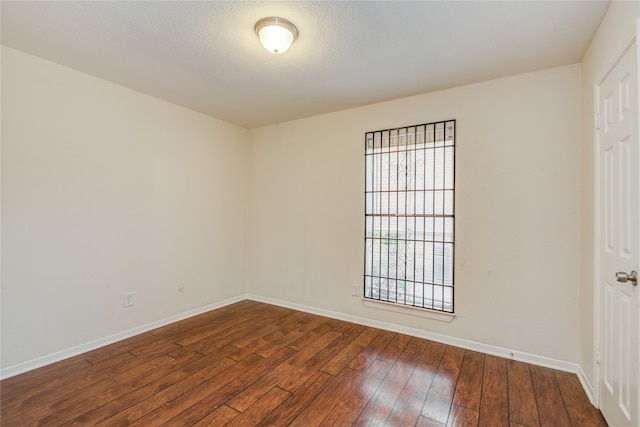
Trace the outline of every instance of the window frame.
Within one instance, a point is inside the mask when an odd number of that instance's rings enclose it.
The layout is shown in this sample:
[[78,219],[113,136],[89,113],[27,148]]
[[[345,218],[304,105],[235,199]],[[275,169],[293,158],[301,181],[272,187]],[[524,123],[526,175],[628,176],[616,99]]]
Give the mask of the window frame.
[[[455,264],[455,201],[456,119],[451,119],[417,125],[365,132],[365,230],[364,278],[362,298],[365,306],[380,308],[392,311],[408,312],[419,316],[451,320],[455,314],[454,268]],[[416,277],[418,255],[421,259],[422,279]],[[413,257],[413,275],[407,269],[409,256]],[[428,265],[426,259],[431,263],[430,282],[425,278]],[[442,199],[442,211],[438,211],[435,202],[438,196]],[[376,250],[373,243],[379,243],[377,271],[374,267],[376,259]],[[393,157],[396,165],[395,178],[392,173]],[[427,202],[429,197],[433,206],[429,213]],[[404,236],[399,232],[403,230],[398,225],[401,221],[404,225]],[[436,277],[436,268],[441,270],[442,277]],[[392,193],[397,199],[392,209]],[[431,256],[427,254],[427,245],[431,245]],[[382,281],[387,282],[384,296]],[[386,212],[382,203],[386,194]],[[431,291],[431,298],[427,298],[426,289]],[[415,253],[422,243],[422,253]],[[423,168],[424,173],[421,179],[419,167]],[[398,252],[403,252],[402,259],[398,259]],[[383,240],[388,247],[383,251]],[[432,160],[432,169],[426,162]],[[417,230],[421,220],[422,231]],[[442,251],[436,256],[436,247]],[[439,155],[443,160],[436,164]],[[395,257],[395,264],[391,257],[392,252]],[[420,153],[423,165],[419,164]],[[382,259],[387,256],[386,265]],[[383,265],[387,272],[383,275]],[[420,178],[423,182],[417,185]]]

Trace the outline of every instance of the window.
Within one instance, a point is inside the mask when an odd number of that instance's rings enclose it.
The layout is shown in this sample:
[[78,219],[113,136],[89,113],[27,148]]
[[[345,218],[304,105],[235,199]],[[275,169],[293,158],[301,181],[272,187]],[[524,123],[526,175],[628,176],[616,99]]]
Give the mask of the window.
[[454,212],[455,120],[447,121],[365,133],[365,293],[365,298],[444,312],[453,313],[454,291]]

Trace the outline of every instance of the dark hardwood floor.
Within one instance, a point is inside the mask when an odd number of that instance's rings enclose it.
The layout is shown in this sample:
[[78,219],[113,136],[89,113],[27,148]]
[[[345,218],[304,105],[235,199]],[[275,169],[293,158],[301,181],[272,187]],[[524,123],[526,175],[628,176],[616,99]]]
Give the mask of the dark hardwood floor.
[[606,426],[600,414],[590,403],[575,375],[483,354],[408,336],[251,301],[238,303],[143,334],[0,382],[1,426],[60,425],[152,426],[341,426],[345,425],[426,426],[581,426]]

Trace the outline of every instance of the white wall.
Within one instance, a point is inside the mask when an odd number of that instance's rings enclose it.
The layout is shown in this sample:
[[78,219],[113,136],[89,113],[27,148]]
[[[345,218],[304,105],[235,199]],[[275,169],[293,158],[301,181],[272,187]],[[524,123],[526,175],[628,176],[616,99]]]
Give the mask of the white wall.
[[[248,252],[249,133],[244,129],[5,47],[2,51],[2,301],[2,368],[15,365],[232,297],[245,296]],[[122,297],[125,291],[136,291],[136,304],[130,308],[123,308]],[[185,285],[185,293],[177,292],[180,285]]]
[[607,13],[582,60],[581,68],[582,78],[582,140],[581,169],[581,201],[580,205],[582,214],[581,235],[580,302],[580,364],[590,382],[595,386],[594,357],[594,329],[595,325],[594,312],[594,266],[595,262],[594,223],[594,213],[595,131],[594,127],[595,85],[600,82],[616,60],[636,35],[636,20],[640,18],[640,1],[613,1]]
[[[251,130],[251,196],[250,293],[272,299],[423,330],[574,363],[579,360],[578,274],[580,263],[580,65],[573,65],[417,96]],[[363,307],[359,299],[351,296],[351,283],[361,284],[363,271],[364,187],[364,132],[447,119],[457,119],[455,305],[457,317],[448,323]]]

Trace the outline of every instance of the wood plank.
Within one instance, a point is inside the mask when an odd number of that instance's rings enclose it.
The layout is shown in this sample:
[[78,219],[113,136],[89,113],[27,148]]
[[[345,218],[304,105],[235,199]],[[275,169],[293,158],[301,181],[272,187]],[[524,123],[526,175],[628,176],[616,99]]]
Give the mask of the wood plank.
[[517,361],[509,360],[507,363],[507,369],[509,389],[508,394],[510,421],[521,424],[533,427],[540,426],[536,400],[528,364]]
[[184,348],[172,342],[164,340],[160,340],[158,341],[152,342],[146,345],[136,347],[129,350],[129,353],[141,359],[146,359],[155,357],[159,354],[169,354],[173,352],[182,350]]
[[[175,360],[167,356],[162,356],[151,361],[109,378],[104,379],[82,390],[83,399],[78,399],[78,395],[73,393],[60,398],[26,410],[20,411],[11,416],[7,413],[3,414],[2,423],[6,425],[12,423],[27,425],[39,421],[44,425],[56,425],[74,418],[93,409],[101,404],[106,403],[120,395],[136,389],[146,382],[157,378],[164,373],[164,369],[175,365]],[[197,358],[202,357],[197,354]]]
[[250,334],[239,340],[234,340],[233,345],[239,349],[235,352],[228,356],[235,360],[240,360],[253,353],[256,353],[266,347],[270,346],[277,340],[296,330],[302,326],[309,317],[306,313],[300,312],[296,314],[283,317],[280,321],[269,324],[262,328],[256,328],[254,333]]
[[12,413],[28,411],[43,404],[63,397],[83,389],[98,381],[111,376],[126,369],[126,362],[136,358],[130,352],[117,355],[110,359],[108,364],[92,365],[83,370],[74,371],[67,377],[58,377],[39,386],[25,391],[22,394],[3,397],[2,405],[4,413],[8,413],[9,418]]
[[536,397],[540,422],[542,427],[560,427],[571,426],[570,420],[562,398],[554,372],[550,369],[536,366],[530,366],[530,370],[534,389]]
[[555,376],[559,386],[560,391],[572,425],[584,427],[603,427],[597,409],[591,404],[582,387],[578,378],[575,374],[568,374],[556,372]]
[[[201,356],[205,356],[205,354],[196,351],[192,348],[187,347],[187,348],[182,347],[175,350],[169,351],[166,355],[176,360],[180,360],[182,359],[191,357],[192,354],[197,354]],[[232,349],[232,346],[229,346],[225,349],[219,349],[224,352],[226,349]]]
[[201,427],[220,426],[225,425],[228,423],[241,413],[225,405],[223,405],[215,409],[206,416],[196,423],[192,424],[192,427]]
[[479,426],[484,427],[500,427],[509,425],[508,412],[508,389],[506,363],[506,359],[487,355],[485,361],[483,377],[482,396],[480,410]]
[[35,370],[2,380],[0,391],[0,402],[11,401],[17,394],[17,398],[12,401],[23,400],[26,392],[40,386],[45,383],[57,379],[67,377],[77,371],[84,370],[92,365],[81,355],[39,368]]
[[234,351],[235,347],[230,347],[222,349],[219,352],[204,356],[193,362],[177,365],[175,370],[168,372],[163,376],[142,386],[127,394],[122,394],[118,398],[111,401],[106,405],[102,405],[71,420],[71,424],[76,425],[94,425],[108,418],[118,414],[126,410],[130,407],[148,399],[195,373],[212,365],[222,369],[235,363],[225,355]]
[[84,358],[92,365],[98,364],[102,362],[108,362],[116,357],[126,353],[130,353],[130,350],[135,347],[147,345],[153,342],[153,336],[147,332],[147,333],[140,334],[130,338],[129,340],[117,342],[111,345],[105,346],[88,352],[84,354]]
[[[329,332],[332,332],[332,327],[326,319],[322,318],[320,319],[324,320],[315,328],[308,332],[303,336],[288,344],[288,347],[298,351],[303,349],[307,347],[316,340]],[[339,336],[341,333],[335,335]]]
[[[200,331],[202,327],[217,328],[222,328],[230,321],[254,313],[258,310],[263,309],[263,304],[253,301],[244,300],[233,304],[173,323],[149,331],[149,333],[160,338],[173,337],[175,341],[188,331]],[[273,310],[265,310],[265,313],[271,313]]]
[[[193,372],[177,381],[173,382],[170,386],[157,391],[143,400],[117,413],[117,414],[102,421],[95,425],[124,425],[129,426],[139,419],[157,409],[166,405],[179,396],[221,373],[228,370],[241,370],[240,364],[226,358],[211,361],[205,366],[201,366]],[[207,359],[204,356],[195,363],[199,363]],[[255,362],[259,361],[259,356],[254,356],[256,358],[250,362]],[[249,357],[245,360],[249,361]]]
[[[174,351],[167,354],[178,359],[182,353],[197,352],[204,353],[200,348],[209,341],[204,340],[192,342],[188,345],[184,345],[184,339],[198,334],[206,334],[209,340],[215,340],[215,336],[220,338],[234,331],[228,327],[236,322],[249,322],[256,313],[256,308],[250,309],[251,305],[243,309],[229,312],[231,306],[223,307],[218,315],[218,309],[196,317],[188,319],[148,332],[149,342],[132,343],[131,353],[137,355],[142,351],[151,352],[150,343],[158,348],[165,344],[170,344],[176,347]],[[220,339],[214,348],[222,348],[228,344]]]
[[436,374],[446,347],[445,345],[438,343],[430,342],[424,351],[417,365],[407,383],[403,389],[387,419],[387,424],[400,426],[407,425],[413,425],[419,417],[428,393]]
[[181,339],[175,342],[180,346],[193,348],[202,353],[206,354],[228,345],[233,345],[236,341],[241,339],[252,333],[256,327],[256,322],[262,322],[264,316],[259,312],[253,314],[242,320],[235,319],[231,321],[223,328],[219,330],[210,330],[204,329],[198,334]]
[[326,365],[322,367],[323,371],[335,376],[351,362],[380,332],[379,330],[372,328],[365,328],[359,336],[350,338],[350,343],[341,351],[332,358]]
[[185,358],[178,360],[166,356],[170,362],[165,365],[157,366],[151,363],[148,364],[151,370],[137,375],[133,372],[128,371],[123,374],[131,373],[131,377],[125,380],[119,381],[116,377],[111,384],[111,388],[95,394],[85,394],[75,395],[65,404],[70,405],[63,408],[57,408],[52,412],[46,416],[40,419],[39,424],[47,426],[63,424],[83,415],[104,407],[122,396],[133,392],[154,381],[160,380],[165,376],[177,370],[181,366],[192,362],[202,357],[202,355],[192,353],[190,357]]
[[359,325],[351,324],[352,325],[327,346],[297,368],[279,382],[278,386],[290,392],[294,392],[316,372],[329,362],[336,353],[340,353],[345,347],[349,345],[351,337],[357,337],[355,331],[363,331],[365,328]]
[[485,355],[474,351],[466,350],[464,356],[457,386],[454,398],[454,404],[474,411],[478,412],[480,408],[480,404],[485,357]]
[[287,425],[322,391],[333,378],[332,376],[323,372],[316,372],[313,376],[290,397],[275,409],[267,416],[255,425],[257,426],[283,426]]
[[338,402],[325,419],[323,424],[328,426],[345,425],[351,425],[358,416],[362,409],[371,398],[379,387],[391,368],[392,364],[379,360],[375,360],[369,368],[355,381],[345,397]]
[[204,331],[211,331],[216,334],[226,329],[230,324],[245,321],[259,313],[271,313],[271,310],[266,309],[258,303],[245,304],[245,301],[237,303],[190,318],[161,327],[148,332],[153,337],[157,340],[169,340],[172,342],[176,342],[185,337],[195,335]]
[[302,312],[283,312],[277,316],[269,317],[268,323],[261,324],[256,327],[252,333],[247,335],[243,338],[235,341],[234,346],[243,349],[248,346],[253,345],[258,340],[273,333],[273,332],[282,331],[282,335],[291,330],[296,329],[303,324],[305,319],[309,319],[309,315]]
[[285,378],[290,375],[293,371],[326,347],[334,340],[343,334],[339,332],[329,331],[305,347],[300,349],[300,351],[284,363],[244,390],[228,402],[227,405],[241,412],[245,410],[267,392]]
[[348,366],[349,368],[361,371],[365,371],[377,358],[378,356],[394,337],[395,333],[388,331],[381,331],[352,361]]
[[384,424],[401,392],[414,370],[419,359],[418,355],[407,353],[402,353],[388,373],[374,394],[355,421],[355,425],[365,426],[366,425],[382,425]]
[[196,389],[189,390],[167,404],[171,407],[164,406],[157,409],[143,418],[137,420],[135,424],[142,426],[155,425],[189,425],[206,416],[213,408],[221,406],[252,384],[296,353],[296,351],[288,348],[283,348],[271,358],[265,359],[255,355],[246,358],[216,376],[214,381],[208,381],[202,384]]
[[86,369],[92,365],[84,359],[72,358],[75,360],[67,360],[10,378],[2,380],[0,390],[0,402],[2,410],[2,417],[4,417],[4,413],[9,407],[9,403],[15,405],[27,398],[30,393],[34,393],[46,383],[56,380],[61,381],[63,377],[71,376],[74,372]]
[[452,408],[451,413],[448,420],[447,427],[477,427],[479,420],[479,414],[477,411],[465,408],[454,404]]
[[409,342],[405,348],[404,352],[421,356],[424,351],[427,347],[430,341],[423,339],[415,337],[411,337]]
[[411,339],[411,337],[407,335],[401,334],[395,334],[391,341],[389,343],[382,351],[379,355],[378,358],[383,361],[390,363],[394,363],[400,356]]
[[415,427],[444,427],[447,425],[442,423],[432,420],[422,416],[421,415],[415,425]]
[[338,319],[332,318],[327,318],[326,324],[330,326],[332,330],[341,332],[346,334],[350,330],[352,330],[354,326],[362,327],[363,326],[350,322],[342,321]]
[[[319,317],[314,317],[306,322],[300,327],[273,341],[266,347],[257,350],[256,354],[262,357],[268,358],[276,351],[281,348],[286,346],[294,349],[299,350],[294,343],[301,339],[324,323],[324,319]],[[326,331],[330,330],[328,326],[326,326]]]
[[313,400],[289,425],[289,427],[310,427],[323,425],[323,421],[342,398],[363,373],[349,368],[346,368],[325,387]]
[[[215,323],[210,325],[203,325],[187,334],[174,342],[183,347],[198,343],[200,341],[204,341],[211,342],[212,337],[223,338],[231,334],[237,334],[241,331],[246,334],[251,332],[255,327],[256,324],[260,324],[260,322],[265,313],[268,313],[268,309],[264,307],[259,307],[240,316],[235,316],[227,318],[224,322]],[[219,344],[218,348],[227,344],[225,341],[225,344]],[[272,313],[273,317],[277,313]]]
[[453,400],[462,362],[465,350],[447,345],[437,372],[429,391],[423,408],[421,413],[424,417],[441,423],[446,424],[450,411]]
[[257,401],[257,402],[239,416],[233,419],[227,426],[230,427],[237,427],[254,426],[283,402],[290,397],[291,393],[288,392],[277,387],[274,387]]

